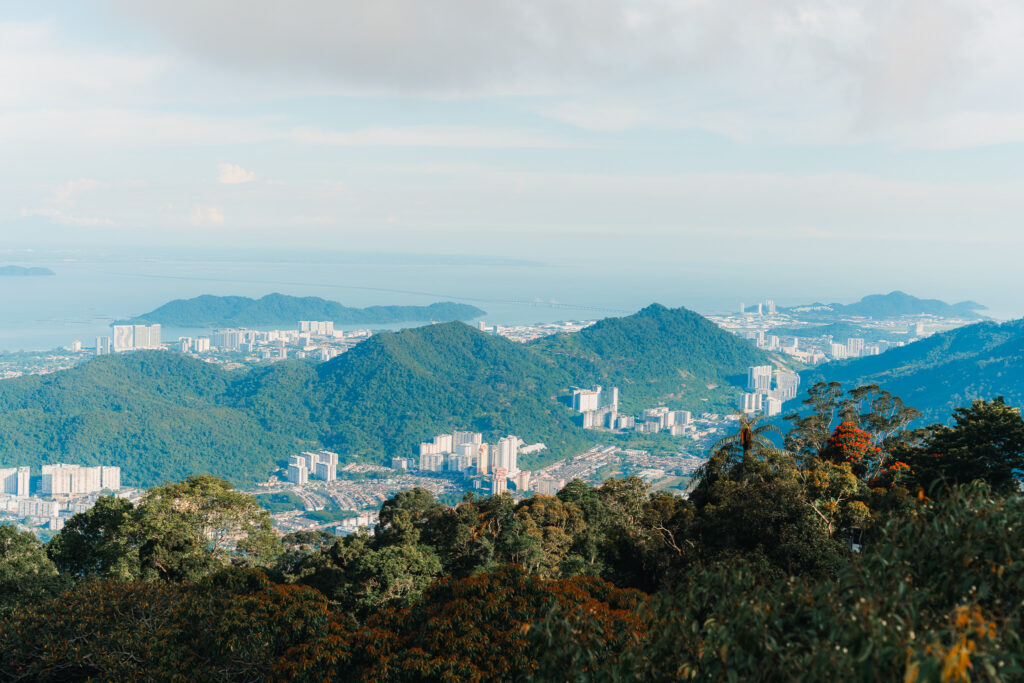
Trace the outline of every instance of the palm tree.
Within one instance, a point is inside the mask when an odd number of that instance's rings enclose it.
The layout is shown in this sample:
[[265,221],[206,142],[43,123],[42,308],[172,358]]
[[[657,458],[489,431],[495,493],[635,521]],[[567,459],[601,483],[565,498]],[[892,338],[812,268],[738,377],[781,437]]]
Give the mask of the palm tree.
[[711,448],[713,453],[732,448],[737,445],[742,447],[744,459],[748,457],[755,447],[760,449],[775,450],[775,445],[764,435],[771,432],[782,435],[781,430],[774,424],[757,424],[766,416],[760,415],[752,418],[746,413],[739,411],[734,411],[739,417],[740,427],[737,433],[719,439]]

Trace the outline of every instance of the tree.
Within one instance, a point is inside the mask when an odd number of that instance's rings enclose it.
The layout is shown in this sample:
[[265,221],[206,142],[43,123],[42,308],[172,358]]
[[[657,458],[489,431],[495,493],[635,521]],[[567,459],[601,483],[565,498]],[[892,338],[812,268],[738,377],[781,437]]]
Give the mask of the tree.
[[796,413],[785,417],[793,424],[785,439],[785,448],[800,458],[819,456],[825,449],[838,421],[847,423],[868,433],[873,444],[881,449],[878,467],[884,467],[887,454],[902,441],[905,428],[922,413],[904,404],[902,400],[875,385],[866,385],[849,390],[844,399],[841,385],[836,382],[819,382],[808,390],[808,398],[802,402],[808,409],[805,414]]
[[138,548],[131,533],[134,507],[128,500],[103,495],[90,510],[73,515],[66,523],[64,527],[47,545],[46,552],[61,573],[78,578],[89,576],[111,576],[126,579],[137,577],[139,573],[139,563]]
[[282,550],[280,541],[273,529],[269,513],[260,507],[252,496],[235,491],[230,483],[210,475],[198,475],[179,483],[168,484],[148,490],[135,512],[132,532],[137,539],[141,574],[147,578],[157,577],[172,580],[195,579],[229,563],[241,566],[266,566],[272,563]]
[[927,491],[940,482],[950,485],[978,480],[986,482],[996,492],[1007,493],[1016,491],[1019,486],[1018,478],[1024,467],[1024,422],[1018,409],[1006,405],[1002,396],[991,401],[977,400],[969,408],[961,407],[954,411],[955,427],[936,425],[930,427],[919,447],[906,453],[908,465],[914,470],[916,483]]
[[[543,652],[531,639],[533,626],[555,610],[561,615],[587,614],[588,621],[579,625],[601,633],[603,638],[585,636],[586,642],[597,649],[598,657],[622,651],[625,643],[635,640],[639,623],[638,607],[644,602],[644,595],[636,591],[619,589],[595,577],[577,577],[556,581],[548,581],[528,574],[519,567],[507,566],[493,571],[458,580],[442,579],[408,609],[382,611],[367,622],[367,629],[381,634],[378,639],[388,643],[387,649],[377,646],[381,656],[364,675],[365,680],[408,681],[441,680],[466,681],[518,680],[534,671]],[[561,670],[559,678],[572,674]]]
[[757,425],[766,416],[760,415],[752,418],[744,412],[735,411],[739,418],[739,428],[736,433],[719,439],[712,447],[712,452],[720,451],[740,447],[745,459],[756,451],[770,450],[775,448],[774,444],[765,435],[772,432],[781,435],[781,430],[773,424]]
[[54,564],[47,556],[41,543],[31,532],[18,530],[15,526],[8,524],[0,524],[0,614],[13,603],[21,601],[32,601],[57,589],[60,585]]

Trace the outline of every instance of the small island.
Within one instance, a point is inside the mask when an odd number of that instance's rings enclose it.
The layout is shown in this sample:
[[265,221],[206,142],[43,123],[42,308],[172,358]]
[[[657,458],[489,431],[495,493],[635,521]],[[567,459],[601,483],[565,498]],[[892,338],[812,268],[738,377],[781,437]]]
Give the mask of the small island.
[[174,300],[148,313],[124,322],[135,324],[160,324],[165,326],[197,328],[212,327],[233,327],[292,326],[302,320],[318,320],[331,321],[339,325],[362,325],[416,322],[434,322],[465,321],[484,315],[485,311],[471,305],[449,302],[434,303],[426,306],[373,306],[365,308],[348,307],[337,302],[315,297],[297,297],[274,293],[258,299],[245,297],[204,295],[190,299]]
[[9,265],[5,266],[0,266],[0,277],[32,277],[53,276],[57,273],[47,268],[41,267],[25,267],[14,265]]

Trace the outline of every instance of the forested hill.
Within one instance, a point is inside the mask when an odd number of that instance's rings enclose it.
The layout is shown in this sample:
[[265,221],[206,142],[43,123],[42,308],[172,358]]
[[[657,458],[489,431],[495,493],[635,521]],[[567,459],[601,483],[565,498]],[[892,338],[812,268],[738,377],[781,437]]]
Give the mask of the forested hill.
[[293,326],[300,320],[327,320],[339,325],[365,325],[410,322],[469,320],[485,314],[483,310],[470,305],[450,302],[441,302],[423,306],[373,306],[365,308],[354,308],[317,297],[296,297],[275,293],[256,299],[246,297],[205,295],[189,299],[174,300],[150,312],[128,321],[137,324],[159,324],[176,327],[230,327]]
[[152,485],[198,473],[214,473],[239,481],[265,479],[275,460],[303,445],[287,432],[272,431],[227,400],[240,373],[227,373],[218,367],[179,354],[151,351],[102,356],[67,370],[40,376],[26,376],[0,381],[0,462],[7,466],[30,465],[34,467],[59,461],[90,465],[118,465],[122,468],[125,485]]
[[586,443],[585,434],[571,422],[571,411],[554,399],[568,380],[565,372],[523,345],[482,333],[466,325],[456,322],[376,335],[349,352],[318,366],[279,363],[256,371],[235,386],[234,403],[272,430],[287,430],[291,424],[312,424],[321,443],[347,454],[379,459],[397,455],[413,455],[418,442],[455,429],[482,431],[489,440],[514,432],[528,442],[545,441],[550,451],[544,455],[569,454]]
[[1024,319],[1001,324],[984,322],[933,335],[920,341],[890,350],[880,355],[853,360],[831,363],[805,371],[803,381],[805,386],[820,380],[837,381],[849,387],[866,384],[878,384],[925,414],[924,421],[947,421],[954,408],[970,404],[973,399],[989,399],[1002,394],[1011,405],[1024,404]]
[[705,403],[717,410],[733,405],[738,387],[744,384],[748,366],[782,362],[779,358],[758,349],[748,342],[722,329],[702,316],[684,308],[670,309],[654,303],[629,317],[604,319],[577,333],[557,335],[536,340],[531,346],[567,370],[575,383],[619,386],[623,408],[636,410],[663,402],[696,408]]
[[987,308],[978,302],[968,301],[951,304],[935,299],[922,299],[897,290],[886,294],[877,294],[866,296],[860,300],[851,304],[832,303],[828,304],[817,303],[781,309],[788,312],[798,312],[805,316],[816,316],[824,320],[839,317],[859,316],[880,319],[909,315],[934,315],[943,317],[973,319],[984,319],[985,316],[977,312]]
[[50,461],[121,465],[126,484],[149,485],[208,471],[242,483],[262,479],[296,449],[321,446],[338,450],[342,455],[384,462],[397,455],[414,455],[417,443],[451,429],[474,429],[493,439],[513,432],[529,442],[542,441],[549,447],[541,457],[549,459],[577,453],[596,437],[574,424],[572,411],[561,401],[572,384],[598,383],[621,386],[624,410],[633,410],[664,401],[679,407],[725,409],[732,404],[748,365],[770,362],[770,357],[688,310],[651,306],[630,317],[605,320],[579,333],[525,345],[483,333],[458,321],[375,335],[339,357],[319,365],[301,361],[286,361],[246,371],[226,371],[186,356],[154,351],[103,356],[71,369],[43,376],[21,377],[0,382],[0,464],[37,466]]

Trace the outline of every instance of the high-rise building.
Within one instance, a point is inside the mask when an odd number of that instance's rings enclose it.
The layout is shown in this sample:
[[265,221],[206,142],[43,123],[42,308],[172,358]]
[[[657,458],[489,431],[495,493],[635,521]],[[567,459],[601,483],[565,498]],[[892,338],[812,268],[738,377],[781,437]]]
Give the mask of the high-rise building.
[[782,410],[782,401],[776,397],[770,396],[765,396],[762,402],[762,409],[765,415],[769,417],[779,415]]
[[476,464],[477,468],[477,473],[481,475],[487,475],[490,471],[490,447],[488,443],[483,443],[479,446]]
[[762,303],[759,302],[757,305],[757,315],[763,315],[763,307]]
[[509,472],[503,467],[496,467],[492,479],[492,494],[497,495],[507,491],[507,480]]
[[453,438],[453,445],[456,446],[467,444],[474,444],[478,446],[482,443],[482,434],[468,431],[455,431],[452,436]]
[[30,468],[27,466],[0,469],[0,492],[18,497],[27,497],[31,494],[29,493],[30,477]]
[[59,513],[59,505],[57,501],[50,501],[37,498],[30,498],[18,501],[18,513],[19,517],[42,517],[55,518]]
[[332,466],[329,462],[320,461],[315,464],[315,477],[324,481],[334,481],[336,478],[336,465]]
[[305,485],[308,481],[308,470],[306,467],[304,462],[296,462],[289,465],[287,471],[287,480],[298,485]]
[[791,400],[797,397],[800,380],[799,374],[791,372],[780,371],[776,373],[776,383],[778,398],[783,401]]
[[511,435],[501,439],[491,447],[490,460],[492,468],[496,473],[500,467],[513,476],[518,473],[517,461],[519,441],[518,437]]
[[114,466],[100,466],[100,483],[101,489],[115,491],[121,489],[121,472],[120,467]]
[[739,313],[742,315],[746,313],[745,303],[741,302],[740,301],[739,308]]
[[209,337],[197,337],[193,343],[193,348],[196,353],[200,353],[209,352],[211,345],[211,341]]
[[308,333],[308,335],[324,337],[333,337],[335,333],[334,325],[334,321],[299,321],[299,331],[302,333]]
[[751,392],[770,392],[773,369],[769,364],[763,366],[752,366],[748,368],[748,373],[747,390]]
[[79,340],[74,340],[71,345],[70,350],[75,353],[81,352],[82,348],[82,342]]
[[[66,464],[55,464],[42,466],[41,493],[45,495],[73,495],[97,492],[105,488],[114,489],[120,489],[120,467],[88,467]],[[111,485],[104,485],[105,480]]]
[[849,338],[847,341],[847,355],[852,358],[856,358],[863,355],[865,344],[865,340],[862,338]]
[[760,393],[744,393],[740,395],[737,406],[738,410],[744,413],[750,414],[761,410],[763,401],[762,400],[764,394]]
[[113,325],[113,352],[119,352],[140,349],[158,349],[161,345],[161,327],[158,323],[151,325]]
[[584,412],[597,410],[600,406],[601,392],[601,387],[597,386],[594,390],[574,389],[572,395],[572,406],[575,411],[580,412]]
[[[210,344],[222,350],[233,351],[238,349],[242,342],[242,332],[238,330],[222,330],[214,333],[210,339]],[[283,339],[280,347],[284,348]]]
[[766,303],[767,313],[770,315],[774,315],[776,312],[776,308],[774,300],[767,300]]
[[111,353],[111,337],[107,336],[98,336],[96,339],[96,355],[105,355]]

